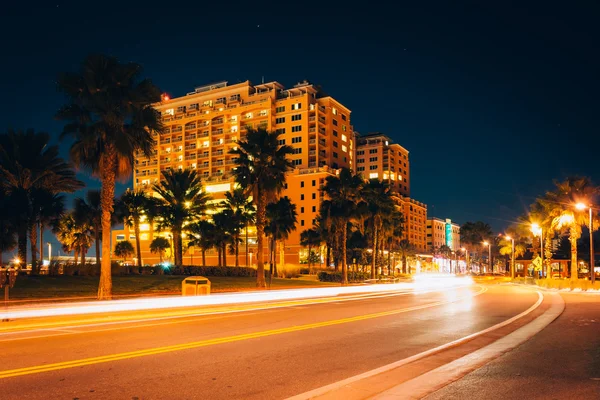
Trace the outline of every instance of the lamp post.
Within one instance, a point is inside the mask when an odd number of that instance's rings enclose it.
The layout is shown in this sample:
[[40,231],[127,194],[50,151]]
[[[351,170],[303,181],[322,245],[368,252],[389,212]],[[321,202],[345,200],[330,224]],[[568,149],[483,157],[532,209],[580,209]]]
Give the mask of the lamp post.
[[511,237],[507,235],[505,235],[505,238],[511,241],[511,246],[512,244],[511,251],[511,272],[510,270],[511,275],[511,279],[514,279],[515,277],[515,243],[514,238]]
[[[539,236],[540,238],[540,252],[541,264],[543,270],[544,264],[544,255],[543,234],[543,229],[540,225],[536,223],[532,223],[531,226],[531,230],[534,235],[535,236]],[[546,271],[546,278],[548,279],[552,276],[549,265]]]
[[493,273],[492,259],[491,254],[491,243],[487,241],[485,241],[483,242],[484,246],[488,246],[489,252],[489,257],[488,261],[489,265],[490,268],[492,273]]
[[587,206],[581,202],[576,205],[576,209],[584,211],[587,208],[589,211],[589,230],[590,252],[590,279],[593,285],[595,281],[594,265],[595,263],[594,257],[593,234],[593,210],[591,205]]
[[52,247],[50,242],[47,242],[48,248],[48,258],[49,262],[51,261],[52,253]]

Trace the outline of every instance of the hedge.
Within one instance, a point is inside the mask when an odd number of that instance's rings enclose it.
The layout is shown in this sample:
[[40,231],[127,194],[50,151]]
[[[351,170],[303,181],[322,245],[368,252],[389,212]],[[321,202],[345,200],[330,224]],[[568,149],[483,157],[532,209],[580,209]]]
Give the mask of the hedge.
[[240,277],[257,277],[256,269],[249,267],[220,267],[208,266],[204,267],[200,266],[188,266],[176,267],[174,266],[164,271],[165,274],[170,275],[202,276]]

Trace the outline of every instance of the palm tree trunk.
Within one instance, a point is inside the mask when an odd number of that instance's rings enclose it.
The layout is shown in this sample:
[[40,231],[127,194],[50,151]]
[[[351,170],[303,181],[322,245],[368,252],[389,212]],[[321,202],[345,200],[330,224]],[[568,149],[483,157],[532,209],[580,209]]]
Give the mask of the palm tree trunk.
[[571,282],[576,282],[578,279],[578,271],[577,248],[577,240],[578,238],[571,236],[569,238],[571,245]]
[[347,262],[346,257],[347,259],[347,251],[346,247],[347,241],[347,230],[346,223],[344,223],[344,226],[342,230],[341,244],[342,248],[341,250],[342,256],[342,261],[341,259],[342,267],[342,285],[347,285],[348,283],[348,279]]
[[18,231],[18,251],[19,265],[22,267],[26,267],[27,263],[26,264],[27,258],[27,224],[19,224]]
[[377,263],[376,265],[378,250],[378,229],[377,225],[375,221],[373,221],[372,225],[373,237],[373,241],[371,273],[371,279],[376,279],[376,271]]
[[182,255],[183,251],[182,246],[182,239],[181,232],[182,228],[179,226],[175,227],[173,227],[173,237],[175,257],[175,265],[178,266],[182,266],[183,264]]
[[245,264],[247,268],[249,265],[248,245],[248,223],[246,223],[245,232]]
[[311,272],[311,245],[309,242],[308,247],[308,261],[309,275]]
[[220,245],[217,245],[216,248],[218,255],[218,267],[221,267],[222,265],[222,255]]
[[234,237],[235,245],[235,267],[239,267],[239,236],[237,233]]
[[94,230],[95,250],[95,255],[96,259],[95,263],[97,269],[100,269],[100,262],[101,258],[100,255],[102,240],[100,236],[100,227],[95,225]]
[[134,220],[134,231],[136,239],[137,264],[138,268],[140,268],[140,272],[141,272],[142,264],[141,247],[140,240],[140,232],[139,221],[136,217]]
[[326,268],[329,268],[330,264],[330,260],[331,252],[330,246],[328,242],[326,242]]
[[205,267],[206,265],[206,249],[204,248],[202,248],[202,266]]
[[74,266],[77,266],[78,264],[79,252],[78,248],[75,248],[74,251]]
[[[43,234],[44,224],[40,221],[38,225],[39,229],[40,244],[39,248],[40,254],[40,263],[43,263],[44,255],[43,244],[44,246],[43,239]],[[48,260],[50,260],[50,254],[48,257]]]
[[260,191],[257,197],[256,232],[257,230],[257,282],[256,284],[258,288],[266,288],[266,283],[264,275],[263,245],[264,239],[264,228],[266,217],[266,195]]
[[29,228],[29,234],[30,248],[31,256],[32,274],[38,274],[39,270],[37,260],[37,232],[36,225],[34,222]]
[[285,271],[285,244],[284,240],[281,240],[279,244],[280,250],[280,269],[283,271]]
[[274,237],[272,240],[271,249],[271,256],[272,264],[271,262],[272,267],[270,277],[270,284],[272,281],[273,276],[277,276],[277,262],[276,258],[277,246],[277,242]]
[[223,242],[222,244],[223,262],[223,266],[225,267],[227,266],[226,249],[227,245],[226,242]]
[[112,299],[112,282],[111,259],[111,225],[114,202],[114,198],[116,174],[116,151],[115,146],[109,143],[105,147],[102,163],[101,180],[101,204],[102,214],[101,218],[102,224],[102,257],[100,279],[98,293],[98,300]]
[[86,248],[82,246],[81,251],[80,258],[81,256],[81,266],[85,266],[85,259],[87,251],[87,249],[84,249]]

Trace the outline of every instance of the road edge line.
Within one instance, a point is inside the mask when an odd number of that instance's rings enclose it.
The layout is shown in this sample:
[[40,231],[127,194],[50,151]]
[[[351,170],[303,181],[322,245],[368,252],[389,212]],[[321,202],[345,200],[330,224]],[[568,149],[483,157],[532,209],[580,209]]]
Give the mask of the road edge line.
[[460,379],[466,375],[521,345],[541,331],[561,315],[565,308],[564,299],[557,293],[552,293],[552,303],[549,309],[529,323],[492,343],[469,354],[396,386],[370,398],[374,400],[392,399],[396,400],[405,399],[421,399]]
[[314,398],[328,393],[350,384],[388,371],[419,360],[426,357],[456,346],[460,345],[482,335],[504,327],[529,314],[539,307],[543,301],[544,297],[540,290],[535,290],[538,295],[538,299],[531,307],[517,315],[490,327],[431,349],[403,359],[346,379],[305,392],[288,398],[285,400],[305,400]]

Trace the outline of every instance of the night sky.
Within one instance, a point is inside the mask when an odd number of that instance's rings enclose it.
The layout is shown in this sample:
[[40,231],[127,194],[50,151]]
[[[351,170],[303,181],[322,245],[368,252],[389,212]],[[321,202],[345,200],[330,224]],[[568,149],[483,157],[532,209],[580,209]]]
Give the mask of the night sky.
[[[146,1],[134,7],[120,2],[32,2],[3,5],[0,21],[2,60],[0,67],[0,129],[29,127],[50,132],[57,140],[62,126],[52,118],[65,99],[56,91],[55,80],[59,71],[76,70],[85,55],[96,52],[114,55],[125,61],[135,61],[145,66],[144,74],[172,96],[181,96],[197,86],[217,81],[278,81],[287,86],[306,79],[318,85],[352,110],[352,123],[358,132],[383,131],[411,152],[412,197],[429,205],[428,215],[462,222],[481,219],[500,231],[525,210],[534,197],[552,187],[552,181],[573,174],[587,175],[600,184],[598,156],[600,117],[600,7],[592,2],[488,2],[399,2],[395,6],[363,1],[356,9],[351,3],[280,1],[269,6],[267,2],[161,2],[161,6]],[[89,187],[99,187],[99,182],[82,174]],[[132,184],[128,181],[117,188],[119,193]],[[65,156],[70,143],[61,142]]]

